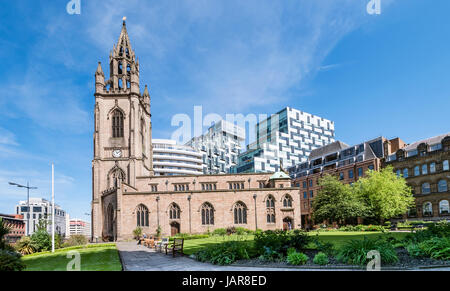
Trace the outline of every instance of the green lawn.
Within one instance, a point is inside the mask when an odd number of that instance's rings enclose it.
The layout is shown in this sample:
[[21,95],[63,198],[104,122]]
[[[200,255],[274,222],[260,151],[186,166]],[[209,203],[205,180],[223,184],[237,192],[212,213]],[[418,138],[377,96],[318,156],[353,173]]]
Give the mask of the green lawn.
[[[346,241],[356,239],[362,239],[366,237],[370,239],[375,239],[386,235],[385,233],[379,232],[352,232],[332,231],[327,232],[319,232],[319,239],[324,242],[329,242],[334,244],[335,248],[341,247]],[[234,235],[233,236],[227,237],[213,236],[208,238],[200,239],[185,240],[184,245],[184,254],[190,255],[198,251],[207,246],[221,243],[226,241],[235,240],[240,240],[244,243],[253,244],[254,235],[243,236],[239,238]],[[393,232],[388,234],[398,239],[404,238],[408,233]],[[312,236],[315,236],[318,232],[312,231],[307,233]]]
[[213,245],[222,243],[228,241],[234,241],[238,240],[243,242],[241,243],[246,243],[253,244],[254,235],[249,235],[239,236],[233,235],[231,236],[212,236],[208,238],[197,239],[185,240],[184,243],[183,252],[188,255],[190,255],[200,250],[205,247]]
[[[319,232],[319,239],[324,242],[329,242],[333,244],[337,248],[341,247],[346,241],[351,240],[358,239],[362,239],[366,237],[370,239],[374,239],[382,237],[388,235],[392,236],[397,239],[402,239],[409,233],[397,232],[388,233],[376,232],[354,232],[332,231],[326,232]],[[316,231],[312,231],[307,234],[313,236],[317,235]]]
[[40,254],[39,253],[30,255],[24,256],[22,258],[26,265],[26,271],[63,271],[67,270],[67,264],[74,258],[72,257],[67,258],[67,254],[71,249],[80,253],[80,266],[82,271],[119,271],[123,269],[119,258],[118,252],[115,246],[107,245],[109,246],[102,246],[76,249],[70,248],[57,250],[55,253],[47,252]]

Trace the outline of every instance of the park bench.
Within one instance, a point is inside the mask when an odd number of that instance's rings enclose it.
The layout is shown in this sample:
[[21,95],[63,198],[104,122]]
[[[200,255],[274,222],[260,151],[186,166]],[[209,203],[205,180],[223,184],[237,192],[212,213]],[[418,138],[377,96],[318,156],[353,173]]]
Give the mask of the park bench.
[[161,253],[163,248],[165,249],[166,247],[169,243],[169,238],[162,238],[162,240],[161,241],[157,241],[155,246],[155,250],[159,250]]
[[181,253],[179,254],[183,255],[183,251],[184,239],[180,238],[174,238],[174,239],[172,243],[168,243],[165,248],[166,256],[170,250],[171,251],[174,258],[176,253]]

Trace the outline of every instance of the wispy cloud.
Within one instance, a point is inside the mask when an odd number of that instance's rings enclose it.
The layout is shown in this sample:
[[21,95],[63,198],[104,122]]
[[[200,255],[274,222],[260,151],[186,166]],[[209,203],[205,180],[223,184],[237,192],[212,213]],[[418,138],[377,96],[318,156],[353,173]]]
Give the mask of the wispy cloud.
[[0,127],[0,144],[17,146],[18,144],[16,140],[16,136],[11,132],[5,129]]

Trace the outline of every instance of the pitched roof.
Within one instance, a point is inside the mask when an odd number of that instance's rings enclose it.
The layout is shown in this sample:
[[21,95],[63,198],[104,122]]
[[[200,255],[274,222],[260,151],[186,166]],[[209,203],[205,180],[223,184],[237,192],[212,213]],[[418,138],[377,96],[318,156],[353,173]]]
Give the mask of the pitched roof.
[[289,178],[291,177],[284,172],[280,171],[275,173],[269,178],[270,180],[275,179],[291,179]]
[[403,148],[403,150],[408,151],[410,151],[416,149],[418,145],[422,144],[420,143],[425,143],[429,145],[431,145],[436,144],[441,142],[441,140],[447,136],[450,136],[450,132],[444,134],[429,138],[418,141],[415,142]]
[[350,146],[340,141],[336,141],[334,142],[319,148],[312,150],[309,156],[310,161],[315,159],[316,158],[327,155],[327,154],[337,152],[341,150],[349,147]]

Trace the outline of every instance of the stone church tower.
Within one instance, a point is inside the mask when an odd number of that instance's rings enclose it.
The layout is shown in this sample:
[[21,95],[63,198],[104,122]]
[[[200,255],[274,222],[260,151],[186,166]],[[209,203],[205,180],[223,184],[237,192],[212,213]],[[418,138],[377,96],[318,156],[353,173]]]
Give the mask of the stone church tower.
[[[139,63],[131,46],[124,19],[122,29],[117,44],[113,46],[109,59],[109,79],[106,81],[100,61],[95,74],[95,102],[94,157],[92,163],[93,194],[92,201],[92,237],[100,239],[105,235],[105,229],[114,237],[117,232],[115,223],[109,223],[115,220],[121,210],[116,207],[107,210],[102,198],[106,192],[115,190],[123,182],[133,187],[136,185],[136,177],[153,175],[152,164],[151,131],[150,96],[147,85],[141,95],[139,79]],[[112,205],[119,205],[116,200]]]

